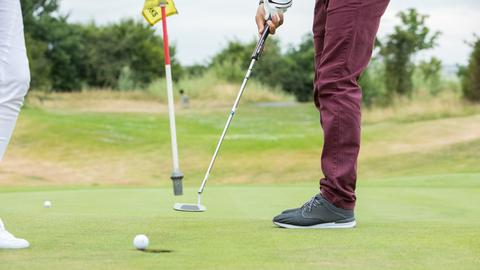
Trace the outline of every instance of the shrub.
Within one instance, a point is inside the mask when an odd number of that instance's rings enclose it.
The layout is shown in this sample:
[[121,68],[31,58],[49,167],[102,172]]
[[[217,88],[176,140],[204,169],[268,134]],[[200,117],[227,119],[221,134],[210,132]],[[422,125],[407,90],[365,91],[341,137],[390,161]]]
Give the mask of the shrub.
[[480,102],[480,38],[476,38],[478,39],[472,45],[473,51],[470,57],[468,66],[464,69],[459,72],[462,78],[462,90],[464,98],[470,101],[476,102]]

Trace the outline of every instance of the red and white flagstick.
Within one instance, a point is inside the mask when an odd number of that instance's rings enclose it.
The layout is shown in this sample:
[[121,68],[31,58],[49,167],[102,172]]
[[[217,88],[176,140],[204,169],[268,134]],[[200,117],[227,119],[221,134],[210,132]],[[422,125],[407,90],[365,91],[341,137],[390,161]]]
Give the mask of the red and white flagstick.
[[166,80],[167,88],[168,105],[170,125],[171,135],[172,156],[173,166],[173,170],[171,178],[173,182],[174,194],[177,196],[183,194],[182,181],[184,177],[180,169],[178,151],[176,131],[175,115],[172,77],[169,46],[167,26],[167,22],[166,9],[165,4],[162,4],[161,7],[162,18],[163,36],[165,63]]

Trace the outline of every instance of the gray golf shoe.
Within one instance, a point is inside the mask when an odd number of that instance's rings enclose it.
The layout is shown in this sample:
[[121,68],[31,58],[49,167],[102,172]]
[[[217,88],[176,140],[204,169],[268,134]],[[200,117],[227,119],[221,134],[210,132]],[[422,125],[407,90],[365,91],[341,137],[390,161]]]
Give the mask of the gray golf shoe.
[[356,226],[356,223],[353,210],[342,209],[335,206],[323,198],[321,194],[318,194],[300,208],[287,210],[273,219],[273,223],[278,226],[284,228],[296,229],[307,228],[316,228],[320,229],[327,228],[352,228]]

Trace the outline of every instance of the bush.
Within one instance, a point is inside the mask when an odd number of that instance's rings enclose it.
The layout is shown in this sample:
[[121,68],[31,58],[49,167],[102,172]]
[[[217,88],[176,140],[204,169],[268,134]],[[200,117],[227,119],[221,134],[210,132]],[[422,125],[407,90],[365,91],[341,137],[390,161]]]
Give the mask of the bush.
[[426,88],[432,96],[436,96],[443,90],[442,87],[444,83],[441,76],[443,65],[442,67],[442,63],[438,58],[432,57],[429,61],[421,60],[417,66],[417,69],[414,75],[414,85],[417,89],[422,88]]
[[421,51],[434,48],[441,32],[433,32],[433,34],[426,24],[427,15],[420,14],[414,9],[410,9],[405,12],[401,12],[397,15],[401,20],[401,24],[395,27],[394,33],[389,35],[384,43],[379,41],[380,53],[384,60],[385,68],[385,80],[386,88],[389,94],[390,98],[399,95],[411,96],[413,91],[413,82],[412,78],[415,70],[415,65],[413,62],[414,55]]
[[361,76],[359,82],[362,89],[362,98],[363,102],[367,107],[371,106],[375,104],[385,104],[388,102],[387,95],[384,82],[385,70],[383,63],[377,59],[373,59],[367,68]]
[[292,48],[285,54],[283,63],[276,66],[283,68],[280,71],[278,80],[282,88],[289,93],[293,94],[299,102],[304,102],[311,101],[313,97],[315,67],[314,64],[314,49],[313,36],[310,34],[304,37],[300,45],[296,48]]
[[480,38],[476,38],[478,39],[472,45],[473,51],[470,57],[468,66],[460,70],[460,74],[462,78],[462,90],[464,98],[470,101],[475,102],[480,102]]
[[[285,53],[282,52],[279,42],[275,39],[270,39],[253,74],[253,78],[264,84],[274,88],[279,87],[285,91],[294,95],[298,101],[304,102],[312,99],[314,70],[314,55],[313,40],[311,35],[307,35],[299,46],[295,48],[291,48]],[[210,67],[220,79],[224,79],[230,82],[239,82],[244,76],[251,58],[251,54],[256,44],[256,40],[246,43],[242,43],[238,41],[230,41],[226,47],[213,58]]]
[[47,91],[51,89],[52,83],[50,78],[51,68],[51,63],[46,56],[48,48],[48,44],[44,42],[32,38],[30,34],[26,33],[25,36],[26,44],[28,44],[27,49],[27,54],[29,59],[31,78],[31,86],[35,88],[35,89]]
[[[164,61],[162,37],[156,34],[154,29],[145,23],[129,19],[123,20],[117,23],[101,26],[92,23],[88,24],[73,24],[68,21],[68,16],[62,14],[59,9],[59,0],[21,0],[25,36],[31,68],[32,88],[59,91],[76,91],[84,87],[124,89],[126,81],[119,82],[120,79],[126,80],[123,68],[129,66],[128,80],[135,85],[145,86],[154,80],[164,76]],[[171,47],[172,71],[175,81],[182,75],[182,69],[175,56],[175,48]]]
[[129,66],[126,66],[122,68],[118,81],[118,90],[124,91],[131,90],[135,89],[135,83],[132,77],[132,74],[131,70]]

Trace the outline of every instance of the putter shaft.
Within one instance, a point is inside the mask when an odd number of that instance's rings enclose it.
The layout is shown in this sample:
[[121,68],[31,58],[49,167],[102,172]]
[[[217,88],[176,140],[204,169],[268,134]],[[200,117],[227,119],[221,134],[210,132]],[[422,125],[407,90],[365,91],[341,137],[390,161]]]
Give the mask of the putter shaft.
[[270,29],[267,25],[262,35],[259,40],[253,53],[251,59],[252,59],[243,81],[236,99],[228,118],[225,126],[221,135],[214,153],[201,185],[198,191],[198,205],[200,205],[201,195],[204,190],[212,169],[214,165],[220,149],[228,130],[234,116],[239,105],[242,96],[246,88],[246,86],[252,73],[254,67],[260,56],[263,51],[266,41],[270,33]]
[[234,104],[228,118],[214,153],[208,168],[202,183],[198,191],[199,196],[198,201],[200,205],[200,196],[203,192],[205,188],[207,182],[212,169],[214,165],[220,149],[228,130],[234,116],[239,105],[242,96],[246,88],[247,83],[251,75],[254,66],[257,60],[253,58],[249,66],[248,70],[244,79],[241,87]]

